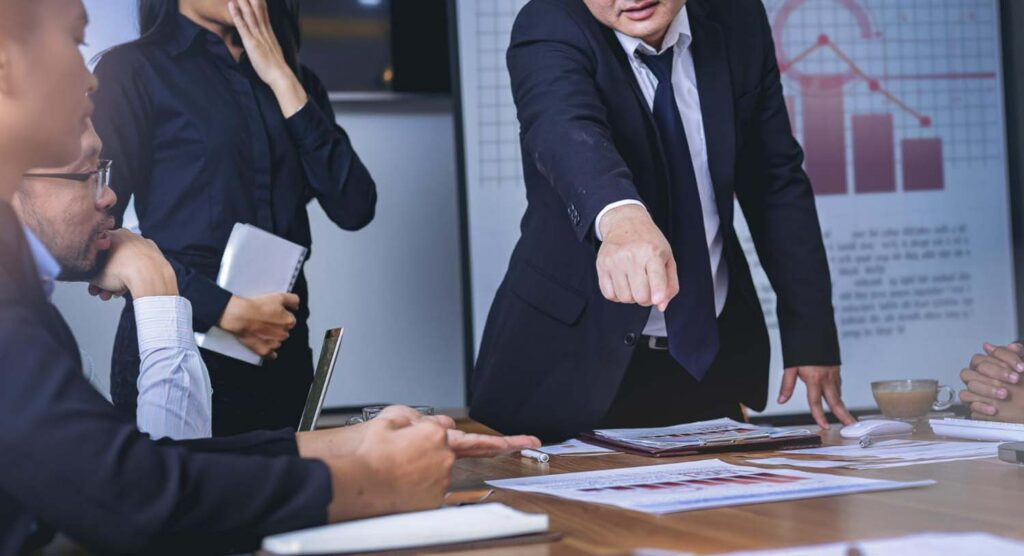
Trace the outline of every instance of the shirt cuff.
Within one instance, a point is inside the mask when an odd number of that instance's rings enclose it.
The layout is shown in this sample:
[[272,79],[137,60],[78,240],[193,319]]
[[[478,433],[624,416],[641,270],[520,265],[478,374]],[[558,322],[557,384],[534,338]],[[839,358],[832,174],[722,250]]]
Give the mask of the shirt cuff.
[[333,122],[329,120],[310,98],[300,110],[285,120],[286,126],[292,138],[300,150],[307,152],[313,150],[318,146],[330,141],[333,134]]
[[631,199],[624,200],[611,203],[606,206],[600,211],[595,220],[594,227],[594,233],[599,241],[603,241],[603,236],[600,225],[604,215],[611,210],[626,205],[634,205],[645,206],[641,202]]
[[171,347],[176,348],[195,348],[195,341],[192,326],[192,311],[190,302],[185,298],[177,296],[149,296],[133,300],[140,354],[148,350]]

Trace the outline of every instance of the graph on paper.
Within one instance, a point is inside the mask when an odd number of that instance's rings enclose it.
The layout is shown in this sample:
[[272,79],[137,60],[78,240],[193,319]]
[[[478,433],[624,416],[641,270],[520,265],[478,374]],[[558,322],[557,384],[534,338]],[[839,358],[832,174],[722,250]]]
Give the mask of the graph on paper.
[[[998,0],[763,0],[774,40],[784,96],[793,132],[805,150],[804,168],[812,181],[831,269],[834,305],[842,352],[846,402],[855,407],[873,406],[869,382],[893,375],[932,377],[954,384],[967,355],[975,352],[982,341],[1009,341],[1017,337],[1008,205],[1008,186],[999,9]],[[457,0],[462,111],[474,334],[478,347],[488,312],[518,236],[518,224],[526,205],[517,123],[505,61],[512,25],[525,0]],[[773,342],[772,389],[777,390],[783,371],[774,291],[759,262],[744,219],[736,219],[737,233],[751,266]],[[799,394],[785,407],[769,401],[767,412],[792,412],[804,410]]]

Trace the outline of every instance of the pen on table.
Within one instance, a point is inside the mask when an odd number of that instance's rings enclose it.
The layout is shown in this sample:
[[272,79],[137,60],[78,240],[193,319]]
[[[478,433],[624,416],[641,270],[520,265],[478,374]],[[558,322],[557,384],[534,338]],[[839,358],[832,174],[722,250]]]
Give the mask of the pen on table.
[[527,458],[532,459],[540,463],[547,463],[550,458],[548,454],[544,453],[534,450],[529,449],[525,449],[520,452],[520,456]]

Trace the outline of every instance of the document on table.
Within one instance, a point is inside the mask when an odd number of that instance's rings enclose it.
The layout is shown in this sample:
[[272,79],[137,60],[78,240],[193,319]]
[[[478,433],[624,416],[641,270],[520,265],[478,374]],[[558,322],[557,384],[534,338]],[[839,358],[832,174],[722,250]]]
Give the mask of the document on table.
[[595,430],[593,434],[598,437],[612,441],[622,442],[662,450],[684,447],[695,447],[717,443],[781,438],[810,435],[811,431],[807,429],[786,429],[756,426],[726,418],[664,427],[648,428],[605,429]]
[[984,554],[1005,556],[1024,555],[1024,543],[985,533],[928,533],[890,539],[838,543],[774,550],[739,552],[731,553],[725,556],[847,556],[852,553],[864,556],[905,556],[917,554],[926,554],[930,556],[958,556],[966,554]]
[[858,444],[786,451],[786,456],[825,456],[842,459],[842,461],[830,460],[810,460],[787,457],[778,457],[746,460],[750,463],[766,465],[789,465],[813,468],[823,468],[844,467],[861,470],[890,468],[922,464],[997,457],[999,442],[970,442],[922,441],[895,439],[879,442],[864,449]]
[[538,451],[552,455],[556,455],[560,456],[567,455],[588,455],[616,453],[614,450],[585,443],[579,440],[573,439],[560,444],[542,446]]
[[540,493],[573,500],[609,505],[646,513],[660,514],[739,505],[821,497],[862,492],[898,489],[930,485],[935,481],[902,482],[820,474],[791,470],[771,470],[729,464],[716,459],[680,463],[576,473],[538,476],[504,480],[488,481],[489,486],[524,492]]

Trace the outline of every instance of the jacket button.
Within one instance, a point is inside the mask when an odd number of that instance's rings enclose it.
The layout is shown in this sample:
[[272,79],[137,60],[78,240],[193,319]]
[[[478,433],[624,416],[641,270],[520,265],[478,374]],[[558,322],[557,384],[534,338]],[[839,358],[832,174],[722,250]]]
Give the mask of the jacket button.
[[630,346],[634,346],[637,342],[637,334],[633,333],[629,333],[625,335],[624,340],[625,345]]

